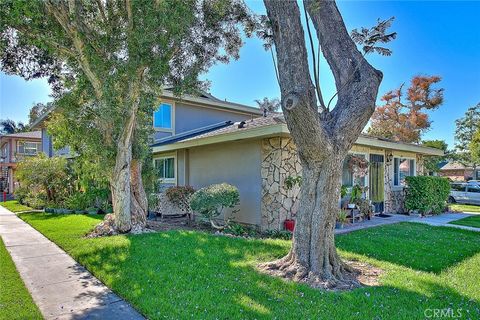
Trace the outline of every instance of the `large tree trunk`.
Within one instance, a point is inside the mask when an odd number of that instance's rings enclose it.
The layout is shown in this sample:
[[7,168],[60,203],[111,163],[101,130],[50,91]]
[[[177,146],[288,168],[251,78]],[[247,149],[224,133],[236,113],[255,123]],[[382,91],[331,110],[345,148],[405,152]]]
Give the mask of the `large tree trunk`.
[[376,97],[382,74],[371,67],[358,50],[346,30],[341,16],[334,1],[315,1],[305,0],[304,3],[316,29],[324,56],[329,64],[333,74],[338,92],[338,102],[332,111],[324,110],[319,115],[315,90],[309,72],[308,60],[299,8],[296,1],[264,0],[268,16],[271,23],[278,64],[279,78],[282,100],[282,109],[302,164],[302,180],[300,206],[297,217],[292,247],[288,255],[277,261],[266,264],[262,267],[271,273],[320,286],[352,285],[355,281],[349,273],[350,269],[340,259],[337,254],[334,241],[334,229],[339,207],[341,173],[343,160],[367,123],[374,110]]
[[[131,141],[122,137],[122,141],[119,141],[117,149],[116,163],[113,172],[110,183],[111,185],[112,199],[114,219],[115,229],[119,232],[129,232],[132,226],[131,221],[131,194],[130,175],[132,155],[132,150]],[[126,131],[127,127],[123,130]]]
[[118,141],[117,150],[116,161],[110,183],[111,184],[112,200],[114,216],[114,222],[116,231],[124,233],[130,231],[132,227],[131,204],[131,171],[133,134],[136,122],[136,115],[137,107],[135,106],[131,111],[129,117],[126,122]]
[[141,160],[137,159],[133,159],[131,163],[131,208],[132,230],[141,230],[146,227],[146,222],[148,206],[147,198],[143,184],[142,177],[142,164]]
[[264,268],[277,275],[298,281],[304,281],[324,287],[336,286],[347,282],[351,284],[352,277],[347,274],[350,268],[341,261],[337,254],[334,239],[334,233],[336,218],[339,210],[340,187],[342,164],[346,152],[323,157],[317,163],[309,163],[302,161],[302,178],[300,207],[297,216],[292,247],[288,255],[277,261],[265,264]]

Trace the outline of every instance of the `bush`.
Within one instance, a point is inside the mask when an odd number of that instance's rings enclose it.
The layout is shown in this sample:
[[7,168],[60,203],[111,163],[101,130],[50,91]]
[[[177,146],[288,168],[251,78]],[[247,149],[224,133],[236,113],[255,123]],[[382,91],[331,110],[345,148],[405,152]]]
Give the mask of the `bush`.
[[73,179],[66,159],[59,157],[48,158],[43,153],[35,157],[30,157],[19,162],[16,173],[16,176],[20,184],[20,190],[16,192],[22,202],[28,203],[31,207],[42,207],[51,203],[61,205],[73,190]]
[[235,235],[236,236],[249,237],[253,237],[257,236],[257,231],[253,228],[249,226],[244,225],[234,222],[230,222],[227,226],[224,231],[229,234]]
[[220,229],[224,229],[226,226],[219,226],[215,224],[214,219],[221,215],[225,208],[232,208],[239,204],[239,193],[236,187],[223,182],[222,184],[217,184],[202,188],[195,192],[190,199],[190,207],[201,215],[203,219],[209,221],[214,228]]
[[407,210],[417,210],[422,214],[431,214],[429,213],[437,214],[442,212],[446,206],[450,191],[450,186],[449,182],[446,178],[427,176],[411,176],[406,178],[407,187],[406,189],[405,206]]
[[190,212],[190,199],[195,192],[194,188],[190,186],[178,186],[174,187],[171,187],[167,189],[165,193],[168,199],[182,210],[185,212]]

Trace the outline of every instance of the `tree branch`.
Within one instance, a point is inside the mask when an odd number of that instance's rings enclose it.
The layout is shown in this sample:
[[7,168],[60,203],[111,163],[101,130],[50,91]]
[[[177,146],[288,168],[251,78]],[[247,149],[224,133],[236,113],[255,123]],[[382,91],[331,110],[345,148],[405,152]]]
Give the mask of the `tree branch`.
[[276,51],[283,111],[290,131],[300,153],[304,157],[317,160],[320,156],[318,150],[321,148],[333,150],[329,134],[325,126],[321,122],[317,107],[316,91],[311,79],[303,29],[301,23],[300,10],[296,1],[264,0],[268,17],[272,25],[273,37]]
[[[314,73],[315,87],[320,106],[321,111],[325,113],[326,110],[322,95],[318,76],[316,68],[316,57],[314,47],[312,34],[311,33],[309,19],[307,11],[304,2],[304,6],[303,4],[305,18],[307,29],[312,55],[313,73]],[[320,56],[318,56],[318,61],[320,61]]]
[[[337,138],[337,143],[346,148],[351,147],[367,123],[375,108],[375,102],[382,76],[381,72],[373,68],[365,59],[359,51],[347,31],[340,13],[334,1],[320,0],[303,0],[318,35],[323,54],[329,64],[335,79],[336,86],[338,93],[338,100],[336,106],[331,112],[332,116],[329,122],[334,134]],[[347,82],[350,90],[341,90]],[[353,72],[353,81],[349,81],[350,76]],[[346,138],[344,132],[350,132]]]
[[[95,94],[98,99],[101,99],[103,95],[101,82],[97,74],[93,70],[89,60],[85,51],[85,45],[83,41],[80,37],[77,30],[72,26],[68,17],[69,15],[66,7],[63,2],[52,2],[51,0],[45,2],[45,7],[48,13],[55,17],[55,18],[65,31],[72,41],[76,51],[76,57],[82,69],[92,85],[94,89]],[[71,6],[74,0],[71,0],[70,4]]]

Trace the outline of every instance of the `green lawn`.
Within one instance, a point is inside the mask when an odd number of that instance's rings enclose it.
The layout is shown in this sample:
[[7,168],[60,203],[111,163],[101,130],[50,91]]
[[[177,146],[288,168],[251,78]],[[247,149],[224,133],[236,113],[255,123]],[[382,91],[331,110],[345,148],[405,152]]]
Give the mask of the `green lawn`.
[[21,319],[43,319],[37,307],[34,303],[30,295],[18,273],[14,264],[8,252],[5,247],[3,242],[0,237],[0,319],[4,320]]
[[467,212],[480,213],[480,206],[473,205],[459,204],[451,204],[449,205],[451,209],[452,210],[462,212]]
[[458,220],[450,222],[450,224],[461,225],[465,226],[469,226],[473,227],[480,228],[480,215],[476,215],[478,216],[472,216],[468,217]]
[[58,244],[105,283],[150,319],[178,318],[225,319],[425,319],[425,310],[446,308],[461,309],[463,318],[480,319],[480,235],[469,231],[405,223],[364,230],[336,237],[342,257],[361,260],[383,268],[386,272],[380,286],[362,288],[347,292],[325,292],[257,273],[255,264],[283,256],[288,250],[290,242],[281,240],[250,240],[217,236],[193,231],[180,231],[91,239],[81,238],[101,217],[77,215],[26,214],[21,217]]
[[2,206],[9,210],[13,212],[17,212],[24,211],[32,210],[33,209],[29,207],[21,204],[17,201],[15,200],[10,200],[12,201],[0,202],[0,206]]

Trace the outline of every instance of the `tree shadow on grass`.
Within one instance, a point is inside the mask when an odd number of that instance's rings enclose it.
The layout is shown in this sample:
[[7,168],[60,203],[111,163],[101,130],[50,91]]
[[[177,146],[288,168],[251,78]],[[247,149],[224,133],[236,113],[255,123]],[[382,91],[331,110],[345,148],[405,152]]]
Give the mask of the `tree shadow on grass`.
[[174,231],[161,233],[79,240],[87,242],[74,250],[76,258],[116,292],[125,298],[149,318],[195,318],[248,319],[293,318],[358,319],[371,318],[393,319],[398,318],[410,319],[425,318],[424,312],[428,309],[450,308],[468,310],[473,318],[478,318],[480,306],[476,297],[464,296],[438,279],[435,274],[419,273],[399,266],[406,275],[404,282],[387,281],[385,285],[358,289],[347,292],[328,292],[315,290],[301,284],[289,282],[259,273],[254,267],[258,262],[271,260],[284,255],[288,250],[290,242],[235,239],[195,232]]
[[347,251],[421,271],[432,272],[437,274],[480,252],[480,234],[464,230],[442,227],[435,227],[417,223],[400,223],[373,228],[358,231],[336,237],[336,244],[339,249]]
[[[362,288],[346,292],[327,292],[313,289],[301,284],[288,282],[257,272],[256,265],[260,262],[269,261],[284,255],[288,252],[290,242],[278,240],[251,240],[214,236],[202,232],[181,231],[87,239],[82,237],[88,230],[88,226],[99,221],[82,217],[47,215],[31,221],[34,226],[67,250],[71,255],[114,291],[151,319],[171,318],[268,319],[308,318],[313,319],[425,319],[427,310],[450,308],[462,309],[464,318],[480,318],[479,294],[475,288],[465,288],[462,282],[469,282],[469,276],[459,271],[457,264],[462,261],[462,270],[474,270],[478,259],[471,258],[477,251],[470,242],[478,246],[478,240],[472,234],[414,224],[405,224],[360,231],[337,237],[338,246],[343,250],[366,255],[374,258],[387,272],[379,286]],[[455,272],[456,281],[448,281],[446,275],[438,272],[448,267]],[[440,250],[441,254],[437,256],[428,251]]]

